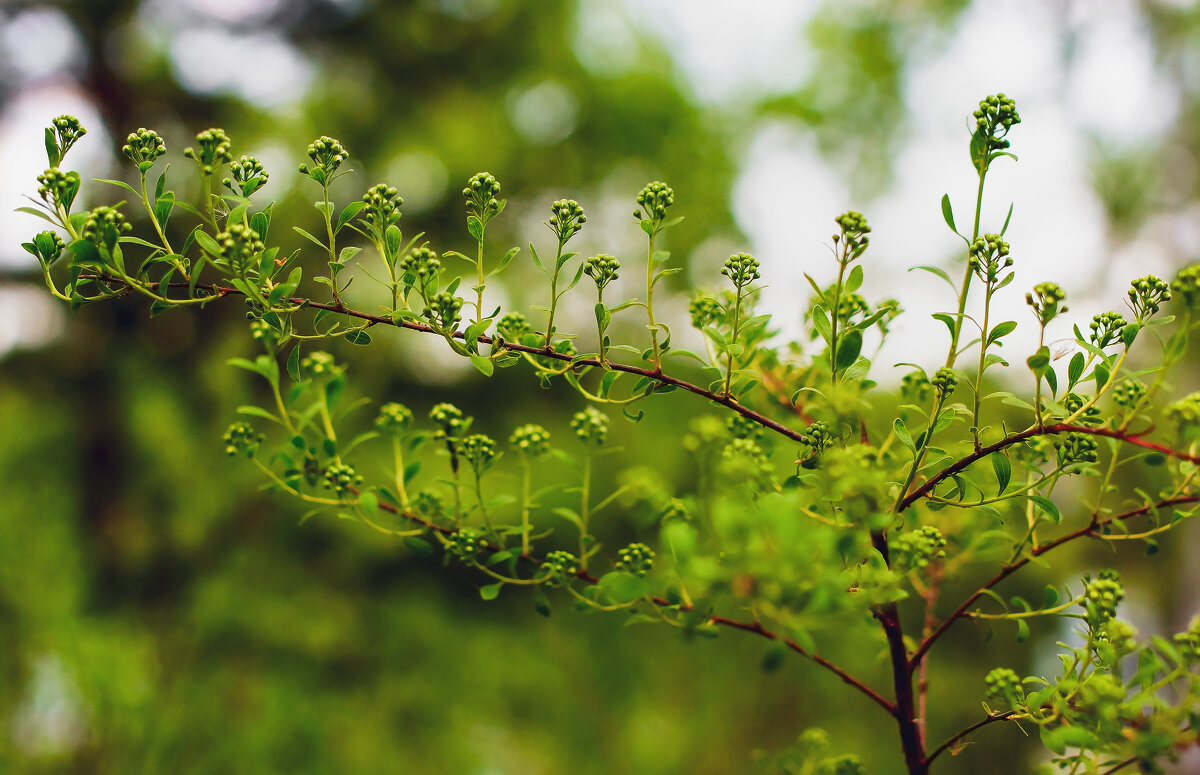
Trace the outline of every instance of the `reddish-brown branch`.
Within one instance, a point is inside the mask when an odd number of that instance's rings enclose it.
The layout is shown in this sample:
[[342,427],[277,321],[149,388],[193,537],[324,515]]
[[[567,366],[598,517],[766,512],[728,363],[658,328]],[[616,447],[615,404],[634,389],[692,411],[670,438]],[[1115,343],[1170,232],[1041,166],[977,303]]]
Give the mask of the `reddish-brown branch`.
[[982,720],[971,725],[962,730],[951,737],[943,743],[928,756],[926,760],[927,765],[931,763],[941,754],[952,747],[957,742],[980,728],[995,722],[1005,720],[1015,715],[1018,711],[1007,711],[1002,713],[989,715]]
[[[773,641],[779,641],[793,651],[805,657],[831,672],[844,682],[858,690],[888,712],[894,714],[896,706],[866,684],[825,658],[804,648],[790,638],[782,638],[776,633],[763,627],[760,622],[745,622],[721,616],[710,616],[707,623],[752,633]],[[386,502],[379,502],[380,509],[445,535],[450,535],[456,532],[453,528],[438,525]],[[581,570],[575,575],[581,580],[596,584],[598,579],[586,571]],[[542,561],[534,555],[520,555],[520,560],[539,567]],[[669,608],[672,604],[663,598],[650,598],[654,605]],[[499,547],[488,544],[487,549],[492,552],[499,551]],[[679,610],[692,610],[688,605],[678,605]]]
[[1114,523],[1148,514],[1163,508],[1180,505],[1200,502],[1200,496],[1181,496],[1165,500],[1120,514],[1099,522],[1095,522],[1035,548],[1031,553],[1008,565],[1002,567],[996,575],[971,595],[952,612],[920,645],[910,659],[910,666],[917,666],[933,643],[956,621],[962,618],[970,607],[989,590],[1027,564],[1034,558],[1039,557],[1067,543],[1082,537],[1097,535],[1099,530]]
[[1039,428],[1035,427],[1011,435],[971,453],[943,469],[914,490],[910,492],[901,500],[898,511],[903,511],[918,500],[931,492],[939,483],[963,470],[973,463],[1005,448],[1037,436],[1065,433],[1077,433],[1107,437],[1155,451],[1165,455],[1200,465],[1200,457],[1141,439],[1139,434],[1135,434],[1102,428],[1065,424],[1055,424]]

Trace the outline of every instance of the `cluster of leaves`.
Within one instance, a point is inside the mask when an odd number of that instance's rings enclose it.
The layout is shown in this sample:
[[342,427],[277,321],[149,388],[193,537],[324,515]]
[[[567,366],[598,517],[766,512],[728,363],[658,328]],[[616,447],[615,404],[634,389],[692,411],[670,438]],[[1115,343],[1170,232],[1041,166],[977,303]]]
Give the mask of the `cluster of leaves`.
[[[700,353],[677,348],[670,325],[654,315],[660,281],[680,271],[660,243],[681,218],[670,216],[676,194],[662,182],[649,183],[636,197],[635,222],[647,238],[644,260],[599,254],[584,259],[568,247],[588,221],[579,202],[559,199],[549,207],[554,256],[528,244],[529,261],[546,277],[545,302],[530,316],[486,303],[487,285],[517,261],[518,247],[494,257],[486,227],[506,210],[498,180],[481,172],[464,186],[465,222],[475,255],[434,248],[422,233],[404,238],[398,188],[380,182],[339,209],[330,188],[346,173],[350,152],[329,136],[312,142],[300,170],[317,188],[322,237],[296,228],[322,255],[318,274],[271,229],[272,205],[257,202],[269,173],[252,157],[233,158],[231,140],[219,128],[201,132],[184,156],[195,160],[204,198],[195,206],[179,200],[155,166],[167,150],[155,132],[138,129],[122,150],[136,167],[136,182],[104,181],[129,192],[152,238],[134,236],[121,203],[73,212],[81,179],[59,167],[83,128],[65,116],[46,132],[49,163],[30,212],[53,225],[24,246],[41,264],[49,291],[73,307],[132,292],[148,298],[151,314],[240,296],[261,354],[231,362],[264,378],[267,401],[237,410],[268,428],[237,422],[223,436],[226,453],[247,457],[275,490],[397,538],[410,551],[462,562],[485,580],[480,595],[492,600],[506,587],[529,587],[537,610],[549,614],[552,587],[583,609],[614,611],[704,636],[735,628],[776,642],[765,665],[789,649],[833,672],[895,719],[908,772],[925,773],[936,758],[986,722],[1030,721],[1073,773],[1124,761],[1150,768],[1196,742],[1194,632],[1140,642],[1113,616],[1124,592],[1107,572],[1064,603],[1052,587],[1040,608],[993,590],[1010,575],[1072,540],[1153,543],[1197,511],[1200,396],[1161,402],[1169,370],[1187,356],[1200,287],[1200,269],[1186,268],[1172,281],[1146,276],[1130,284],[1126,313],[1108,312],[1072,329],[1074,353],[1062,373],[1045,339],[1069,312],[1061,286],[1041,281],[1027,295],[1040,345],[1026,360],[1029,400],[990,387],[989,370],[1010,365],[999,353],[1018,321],[991,321],[992,299],[1014,280],[1007,220],[995,234],[979,228],[985,182],[993,161],[1012,155],[1007,135],[1021,120],[1011,99],[998,94],[981,102],[969,152],[980,181],[973,230],[960,234],[948,196],[941,203],[946,224],[964,240],[965,275],[957,284],[939,267],[920,267],[947,282],[957,311],[933,312],[950,333],[947,359],[936,369],[907,363],[898,406],[880,400],[868,343],[884,340],[900,309],[892,299],[871,303],[861,296],[872,227],[858,211],[837,215],[832,268],[805,275],[814,292],[805,319],[815,345],[775,343],[769,316],[755,313],[762,267],[749,253],[732,254],[720,270],[729,287],[695,295],[688,308]],[[438,337],[485,375],[523,362],[545,386],[563,381],[584,404],[569,422],[574,439],[560,447],[538,423],[516,427],[503,442],[473,430],[473,419],[452,404],[436,404],[421,428],[405,405],[385,402],[369,424],[355,413],[371,399],[351,400],[345,364],[310,342],[368,345],[381,326]],[[1009,705],[930,751],[924,743],[926,681],[915,681],[937,639],[965,617],[1014,627],[1021,642],[1037,617],[1075,617],[1084,623],[1082,647],[1065,646],[1060,678],[992,673],[986,690]],[[668,392],[693,394],[725,414],[697,416],[680,437],[696,466],[696,491],[676,494],[644,468],[633,467],[607,492],[593,484],[593,461],[607,452],[611,411],[637,422],[649,398]],[[819,654],[822,631],[855,631],[890,657],[892,698]],[[557,312],[585,275],[595,288],[596,350],[582,352],[575,334],[557,329]],[[606,553],[592,530],[596,515],[618,506],[644,515],[642,540]],[[936,610],[942,579],[984,568],[995,574],[949,613]],[[776,766],[795,772],[858,772],[857,762],[810,752]],[[631,265],[645,271],[644,296],[609,305],[604,292]],[[379,284],[377,310],[351,309],[342,299],[359,276]],[[645,313],[645,341],[614,341],[613,318]],[[1118,492],[1116,473],[1148,468],[1156,491]],[[1159,349],[1148,368],[1130,369],[1129,354],[1149,338]],[[1144,439],[1159,419],[1175,430],[1168,444]],[[903,632],[907,610],[925,612],[921,636]],[[971,285],[983,285],[983,315],[966,313]],[[302,292],[306,278],[329,289],[328,302]],[[1068,489],[1072,508],[1055,501]]]

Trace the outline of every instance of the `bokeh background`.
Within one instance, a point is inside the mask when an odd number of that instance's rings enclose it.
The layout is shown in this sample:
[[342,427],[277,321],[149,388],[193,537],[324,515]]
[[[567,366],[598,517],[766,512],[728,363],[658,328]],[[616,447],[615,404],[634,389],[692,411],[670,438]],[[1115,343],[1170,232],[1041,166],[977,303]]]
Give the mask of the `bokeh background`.
[[[397,186],[406,200],[404,225],[429,232],[438,247],[464,249],[460,185],[481,168],[496,173],[511,201],[494,230],[499,243],[539,239],[549,201],[576,197],[590,213],[580,250],[632,256],[643,238],[629,215],[635,193],[650,178],[669,181],[686,224],[670,233],[672,254],[689,268],[662,306],[683,328],[687,285],[715,286],[722,259],[737,249],[757,254],[770,287],[763,298],[784,336],[801,334],[802,273],[826,271],[834,215],[853,206],[874,225],[866,292],[922,311],[943,300],[937,281],[907,273],[913,264],[953,264],[956,247],[937,206],[946,191],[966,221],[976,185],[967,154],[969,111],[988,92],[1014,95],[1025,122],[1011,135],[1020,163],[999,165],[990,177],[984,227],[997,229],[1011,201],[1018,288],[1047,278],[1066,285],[1081,319],[1118,305],[1129,277],[1171,272],[1200,255],[1200,8],[1194,0],[742,0],[411,0],[5,0],[0,5],[0,600],[0,773],[719,773],[760,771],[752,751],[779,752],[815,723],[880,774],[896,771],[892,723],[813,666],[791,659],[776,673],[760,669],[766,647],[749,636],[685,642],[675,632],[572,612],[561,598],[545,619],[518,593],[484,605],[475,578],[404,553],[392,541],[330,518],[300,524],[296,505],[259,491],[252,470],[222,455],[220,434],[257,387],[223,362],[253,350],[235,305],[150,319],[140,303],[107,303],[69,315],[39,289],[37,273],[20,246],[40,225],[14,210],[42,168],[41,129],[55,114],[77,113],[91,131],[71,157],[85,177],[120,177],[119,140],[141,125],[159,130],[174,155],[205,127],[224,126],[241,152],[263,159],[280,226],[311,219],[295,168],[312,137],[330,133],[348,145],[356,171],[333,192],[346,202],[380,179]],[[382,334],[368,351],[348,352],[355,393],[408,403],[420,414],[442,399],[467,407],[493,436],[535,416],[562,436],[578,399],[511,371],[488,383],[419,337]],[[1199,606],[1194,529],[1164,546],[1154,565],[1084,547],[1028,587],[1118,561],[1130,579],[1133,616],[1145,632],[1182,628]],[[984,673],[1001,662],[1032,673],[1062,632],[1043,632],[1022,652],[961,626],[944,644],[931,676],[944,734],[978,718]],[[693,479],[676,430],[704,407],[663,399],[641,424],[617,427],[617,441],[646,452],[665,488],[684,491]],[[945,771],[1017,772],[1040,755],[1035,740],[996,725]],[[935,360],[942,325],[918,313],[902,317],[880,362]],[[884,665],[831,635],[821,647],[875,678]],[[601,530],[615,542],[645,531],[633,507],[610,516]],[[513,306],[527,305],[519,269],[502,294]],[[590,326],[590,307],[582,304],[564,328]],[[118,198],[93,184],[82,205]]]

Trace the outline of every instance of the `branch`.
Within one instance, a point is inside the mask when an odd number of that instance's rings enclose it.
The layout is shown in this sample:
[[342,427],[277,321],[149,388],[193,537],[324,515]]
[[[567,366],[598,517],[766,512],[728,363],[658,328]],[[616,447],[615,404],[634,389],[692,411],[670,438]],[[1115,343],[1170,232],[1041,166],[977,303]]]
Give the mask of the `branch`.
[[[604,368],[640,376],[662,385],[669,385],[688,392],[730,409],[748,419],[793,441],[800,442],[803,437],[801,433],[741,404],[731,396],[723,395],[665,373],[660,369],[652,370],[606,360],[602,363],[598,358],[584,358],[556,352],[548,348],[538,348],[483,335],[477,341],[506,351],[528,354],[572,364],[573,367]],[[287,300],[292,305],[330,311],[366,321],[374,325],[383,325],[430,334],[440,334],[428,325],[408,320],[393,321],[390,317],[354,310],[341,305],[316,302],[305,298],[293,297]],[[234,288],[215,284],[199,284],[194,288],[210,292],[214,297],[243,296],[242,292]],[[98,276],[94,278],[130,287],[128,283],[118,278]],[[188,288],[189,283],[173,282],[167,285],[172,288]],[[465,332],[455,331],[452,337],[465,340]]]
[[926,765],[930,764],[941,754],[952,747],[955,743],[978,729],[997,721],[1006,720],[1018,713],[1015,709],[1001,713],[989,715],[982,720],[967,727],[945,741],[926,758]]
[[963,470],[973,463],[998,451],[1036,436],[1066,433],[1077,433],[1107,437],[1159,452],[1165,455],[1200,465],[1200,456],[1193,455],[1161,445],[1142,440],[1139,435],[1108,429],[1066,424],[1056,424],[1040,427],[1034,427],[1011,435],[971,453],[940,471],[902,499],[898,511],[903,511],[919,499],[929,494],[939,483]]
[[910,659],[910,666],[917,665],[934,642],[956,621],[964,616],[966,612],[983,594],[1026,565],[1034,558],[1044,555],[1056,548],[1081,537],[1093,537],[1097,535],[1097,531],[1111,524],[1150,513],[1171,506],[1200,502],[1200,495],[1191,495],[1168,499],[1117,515],[1106,520],[1090,523],[1084,527],[1060,537],[1036,548],[1029,554],[1009,565],[1004,566],[994,577],[960,604],[921,644]]
[[[895,714],[895,706],[872,688],[823,657],[804,648],[790,638],[783,638],[778,634],[765,628],[758,622],[745,622],[715,615],[708,618],[708,624],[726,627],[756,634],[769,640],[781,642],[790,649],[830,671],[847,684],[855,688],[891,714]],[[406,512],[392,504],[380,501],[378,508],[448,536],[457,533],[455,529],[435,524],[417,515]],[[519,559],[535,567],[542,565],[542,560],[530,554],[521,554]],[[581,570],[575,575],[581,580],[591,583],[598,583],[598,579],[586,571]],[[650,599],[655,606],[662,608],[673,606],[667,600],[655,597]],[[678,610],[687,611],[694,610],[691,605],[675,605]],[[499,547],[487,543],[487,549],[492,552],[498,551]],[[353,493],[358,491],[350,488]]]

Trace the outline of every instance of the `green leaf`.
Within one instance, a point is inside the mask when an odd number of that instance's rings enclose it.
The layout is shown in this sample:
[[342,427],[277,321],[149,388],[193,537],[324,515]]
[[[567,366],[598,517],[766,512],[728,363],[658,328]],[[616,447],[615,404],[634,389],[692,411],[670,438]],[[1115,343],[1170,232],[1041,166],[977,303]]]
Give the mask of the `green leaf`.
[[851,270],[849,275],[844,284],[843,288],[843,292],[848,294],[852,293],[860,288],[863,282],[864,274],[861,264],[855,264]]
[[305,237],[323,250],[328,251],[329,247],[324,243],[307,231],[297,226],[293,226],[294,231]]
[[371,344],[372,339],[366,331],[362,329],[351,329],[345,336],[346,341],[352,344],[363,346]]
[[979,174],[982,175],[986,172],[989,161],[987,143],[987,134],[984,128],[977,128],[972,137],[969,148],[971,161],[972,164]]
[[941,200],[941,207],[943,216],[946,223],[954,233],[958,234],[952,209],[951,201],[948,194],[944,194]]
[[502,272],[520,252],[520,247],[512,247],[505,255],[499,263],[489,274],[489,276],[495,276]]
[[357,200],[346,205],[339,215],[334,231],[336,235],[347,223],[365,207],[366,203],[361,200]]
[[491,377],[494,370],[494,364],[489,358],[475,354],[471,354],[470,359],[473,365],[486,377]]
[[94,181],[111,185],[123,188],[130,192],[134,197],[141,198],[141,194],[129,184],[123,181],[107,179],[93,179]]
[[854,363],[857,359],[861,351],[862,343],[862,336],[860,332],[856,330],[852,330],[847,333],[845,337],[839,340],[835,368],[840,371],[845,369]]
[[1082,376],[1085,365],[1085,358],[1082,352],[1076,352],[1069,363],[1068,372],[1068,389],[1073,388]]
[[498,597],[500,590],[503,585],[503,582],[498,582],[492,584],[486,585],[480,588],[479,592],[482,599],[486,601],[494,600]]
[[61,157],[55,133],[52,128],[48,127],[45,129],[44,138],[45,147],[49,167],[57,167],[61,161]]
[[432,556],[434,553],[434,547],[427,540],[413,536],[405,536],[402,541],[404,545],[414,556],[423,558]]
[[481,220],[477,217],[473,215],[467,216],[467,227],[470,234],[477,242],[481,242],[483,240],[484,226]]
[[915,453],[915,446],[910,433],[902,419],[896,418],[893,422],[893,427],[895,431],[897,438],[906,448]]
[[1018,325],[1016,321],[1006,321],[996,325],[988,336],[987,342],[989,345],[996,342],[1003,337],[1015,330]]
[[1061,524],[1063,519],[1062,515],[1056,504],[1052,501],[1045,497],[1040,495],[1028,495],[1028,499],[1034,503],[1037,508],[1048,516],[1056,524]]
[[1008,485],[1011,479],[1011,463],[1005,454],[998,452],[990,456],[994,471],[998,481],[998,495],[1002,494]]
[[298,343],[289,354],[287,362],[287,371],[290,377],[293,381],[298,383],[301,381],[299,364],[301,347]]

